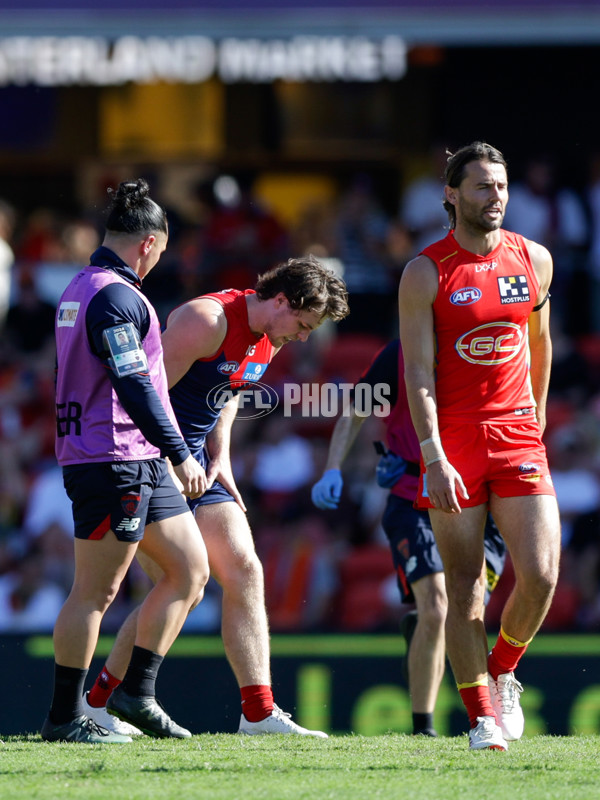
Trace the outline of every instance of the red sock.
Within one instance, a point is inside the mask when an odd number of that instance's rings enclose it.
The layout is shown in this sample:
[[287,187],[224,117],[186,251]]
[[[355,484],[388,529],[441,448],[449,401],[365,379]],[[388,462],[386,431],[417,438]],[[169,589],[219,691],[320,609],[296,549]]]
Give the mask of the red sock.
[[486,716],[497,718],[491,704],[489,689],[487,685],[466,685],[458,689],[469,718],[471,728],[477,727],[477,717]]
[[526,650],[529,642],[523,643],[507,635],[501,627],[497,641],[488,657],[488,670],[494,680],[498,680],[498,675],[514,672],[518,663]]
[[245,718],[250,722],[259,722],[272,714],[274,705],[272,689],[269,685],[251,685],[249,686],[241,687],[242,709]]
[[105,706],[108,699],[114,688],[116,688],[122,681],[113,676],[104,666],[97,678],[87,697],[89,705],[96,708]]

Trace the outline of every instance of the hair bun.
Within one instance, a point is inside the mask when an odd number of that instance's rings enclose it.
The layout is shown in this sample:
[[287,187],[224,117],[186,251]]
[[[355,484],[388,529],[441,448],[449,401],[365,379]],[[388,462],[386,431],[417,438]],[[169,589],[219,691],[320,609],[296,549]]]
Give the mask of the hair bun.
[[141,177],[134,181],[125,181],[121,182],[116,190],[112,189],[107,189],[114,206],[118,205],[128,209],[134,208],[142,203],[149,196],[149,186],[146,180]]

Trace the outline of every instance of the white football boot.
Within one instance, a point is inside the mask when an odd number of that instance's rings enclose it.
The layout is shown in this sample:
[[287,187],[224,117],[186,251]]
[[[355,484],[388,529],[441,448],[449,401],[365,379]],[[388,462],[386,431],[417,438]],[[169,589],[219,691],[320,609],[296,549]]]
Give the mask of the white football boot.
[[504,737],[508,741],[516,741],[522,737],[524,729],[524,717],[520,702],[520,695],[524,688],[515,677],[513,672],[498,675],[497,682],[489,674],[488,681],[492,706],[496,715]]
[[238,733],[250,735],[277,734],[292,734],[326,739],[328,736],[325,732],[309,730],[295,723],[291,718],[291,714],[283,711],[276,705],[274,705],[272,714],[261,721],[255,722],[249,722],[242,713]]
[[105,707],[93,707],[89,704],[87,693],[83,696],[83,702],[84,714],[95,722],[112,733],[119,734],[125,736],[138,736],[142,735],[142,731],[129,723],[122,720],[108,713]]
[[503,737],[501,729],[497,723],[495,718],[491,716],[482,716],[477,718],[477,726],[469,731],[469,745],[470,749],[475,750],[490,749],[507,751],[508,745]]

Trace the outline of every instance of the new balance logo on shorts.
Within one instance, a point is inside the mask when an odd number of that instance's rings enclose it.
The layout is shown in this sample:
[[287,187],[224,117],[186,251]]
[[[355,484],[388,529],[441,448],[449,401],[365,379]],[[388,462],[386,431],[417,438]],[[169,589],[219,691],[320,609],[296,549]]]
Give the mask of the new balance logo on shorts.
[[531,299],[526,275],[519,275],[517,276],[503,276],[498,278],[498,284],[501,304],[508,304],[522,302],[527,302]]
[[132,532],[136,531],[139,527],[142,518],[133,517],[131,518],[124,518],[119,524],[116,528],[116,531],[121,531]]

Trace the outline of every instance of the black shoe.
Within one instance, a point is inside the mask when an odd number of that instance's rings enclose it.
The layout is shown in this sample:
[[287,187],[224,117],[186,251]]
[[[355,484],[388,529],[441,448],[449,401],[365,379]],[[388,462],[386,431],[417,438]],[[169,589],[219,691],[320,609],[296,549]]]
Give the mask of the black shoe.
[[79,742],[91,744],[100,743],[127,743],[132,741],[131,737],[113,733],[96,723],[84,714],[67,723],[55,725],[47,717],[41,729],[42,740],[51,742]]
[[438,736],[437,732],[432,728],[426,728],[412,732],[414,736],[421,736],[419,735],[430,737],[434,737],[434,738]]
[[191,738],[191,732],[175,723],[168,715],[154,697],[134,697],[123,690],[121,684],[111,692],[106,708],[110,714],[136,727],[144,733],[155,738]]
[[409,680],[408,659],[409,649],[418,619],[416,610],[411,610],[405,614],[400,622],[400,633],[404,636],[406,644],[406,652],[401,664],[401,674],[408,685]]

